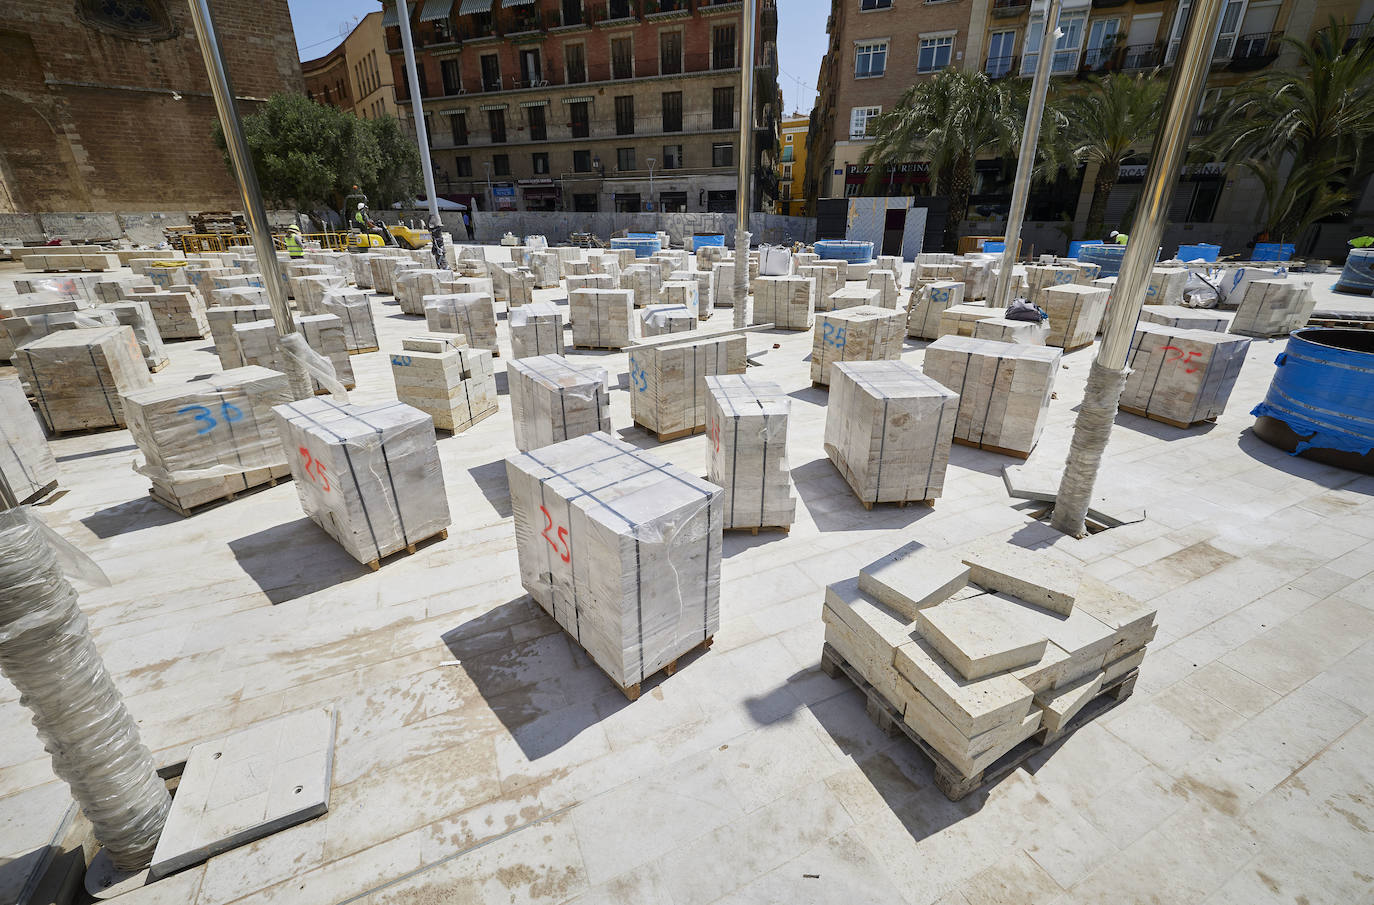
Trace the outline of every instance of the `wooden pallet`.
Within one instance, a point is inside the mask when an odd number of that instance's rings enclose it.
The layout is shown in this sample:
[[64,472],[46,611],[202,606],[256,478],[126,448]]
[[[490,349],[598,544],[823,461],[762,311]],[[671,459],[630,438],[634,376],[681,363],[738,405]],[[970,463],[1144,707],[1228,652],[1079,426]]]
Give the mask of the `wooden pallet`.
[[50,268],[39,271],[30,271],[32,272],[55,273],[76,273],[99,272],[108,272],[110,268],[103,268]]
[[1004,778],[1032,756],[1061,742],[1079,728],[1126,700],[1134,689],[1139,670],[1133,670],[1102,691],[1056,733],[1043,728],[974,776],[965,776],[903,720],[901,715],[831,644],[825,643],[821,658],[821,669],[833,679],[842,673],[867,696],[866,711],[875,724],[891,738],[900,732],[907,736],[935,766],[934,776],[936,787],[952,801],[957,801]]
[[452,430],[445,428],[436,427],[436,431],[441,430],[446,432],[453,436],[465,431],[476,424],[495,414],[499,411],[499,406],[495,406],[490,409],[476,416],[462,425]]
[[790,532],[790,525],[783,525],[779,526],[746,526],[724,527],[722,530],[727,533],[732,532],[748,532],[755,537],[761,532],[777,531],[787,534]]
[[157,373],[167,368],[170,364],[170,358],[168,357],[158,364],[154,366],[149,366],[150,373]]
[[1216,423],[1216,417],[1201,420],[1190,423],[1182,422],[1154,413],[1148,413],[1144,410],[1133,406],[1119,405],[1120,410],[1131,414],[1181,429],[1188,429],[1195,426],[1207,423]]
[[275,486],[280,482],[291,480],[292,476],[289,472],[282,476],[270,478],[265,482],[239,490],[228,492],[225,496],[204,502],[188,508],[159,494],[156,488],[149,488],[149,494],[155,501],[174,512],[184,517],[191,517],[202,512],[225,504],[243,496],[250,495]]
[[39,489],[25,499],[19,501],[19,505],[28,505],[35,504],[57,488],[58,484],[55,479],[45,486]]
[[362,348],[348,351],[350,355],[354,355],[370,353],[379,351],[379,347],[376,346],[372,347]]
[[612,351],[616,352],[623,351],[624,347],[616,346],[606,346],[588,345],[584,344],[580,345],[575,344],[572,348],[575,350],[596,351]]
[[429,537],[418,540],[409,544],[403,548],[387,555],[370,561],[364,564],[372,571],[379,571],[382,561],[403,555],[411,555],[415,553],[420,545],[433,541],[447,540],[448,534],[447,529],[442,529]]
[[[631,703],[638,700],[641,694],[643,684],[661,673],[665,676],[670,676],[674,675],[682,659],[698,651],[707,652],[715,639],[711,636],[696,644],[681,653],[658,671],[627,687],[619,683],[597,664],[597,668],[601,670],[609,682],[622,692]],[[576,637],[564,630],[571,643],[580,647]]]
[[1091,347],[1094,343],[1094,339],[1090,341],[1070,348],[1066,347],[1061,347],[1064,354],[1068,354],[1083,349]]
[[935,499],[931,499],[892,501],[878,501],[874,502],[859,500],[866,510],[871,511],[875,505],[894,505],[898,508],[903,508],[909,504],[921,504],[933,508],[935,504]]
[[953,443],[970,448],[976,448],[1024,460],[1029,458],[1030,453],[1000,447],[989,444],[983,444],[957,437],[953,437]]
[[[52,430],[51,435],[58,438],[88,435],[117,431],[127,429],[125,425],[117,424],[115,425],[105,425],[82,428],[76,428]],[[28,397],[32,402],[35,397]]]
[[705,425],[696,426],[669,433],[664,433],[658,432],[648,426],[636,421],[633,424],[648,433],[655,434],[660,443],[669,442],[696,434],[705,432]]

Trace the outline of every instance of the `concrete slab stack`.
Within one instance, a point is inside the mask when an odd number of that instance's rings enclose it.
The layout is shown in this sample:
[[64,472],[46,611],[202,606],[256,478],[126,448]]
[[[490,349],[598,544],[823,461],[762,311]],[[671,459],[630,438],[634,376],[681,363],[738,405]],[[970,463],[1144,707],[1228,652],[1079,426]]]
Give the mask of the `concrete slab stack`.
[[537,302],[510,310],[508,318],[513,360],[537,356],[562,355],[565,349],[562,313],[554,304],[547,302]]
[[653,304],[639,311],[640,335],[645,338],[667,335],[677,333],[687,333],[697,329],[698,320],[691,308],[681,304]]
[[1110,293],[1102,288],[1070,283],[1045,287],[1041,293],[1039,303],[1049,316],[1050,333],[1046,344],[1072,351],[1092,344],[1102,323]]
[[127,298],[148,303],[153,315],[160,335],[164,340],[175,339],[202,339],[208,334],[204,303],[200,296],[193,292],[163,290],[156,292],[142,292],[134,291],[127,293]]
[[535,280],[533,272],[527,268],[503,268],[505,290],[508,309],[512,309],[532,302],[535,285]]
[[413,269],[419,267],[417,263],[409,259],[387,255],[374,255],[369,257],[372,277],[372,286],[378,293],[392,295],[394,291],[393,278],[398,271]]
[[572,325],[573,343],[575,347],[620,349],[633,343],[637,335],[634,313],[634,293],[627,289],[578,289],[569,293],[570,320]]
[[266,305],[247,305],[241,306],[214,307],[207,311],[208,325],[222,369],[227,370],[244,367],[245,363],[234,328],[235,324],[247,324],[271,319],[271,308]]
[[16,349],[13,360],[23,382],[33,390],[39,414],[50,431],[59,432],[125,425],[121,395],[151,386],[152,379],[132,329],[123,325],[58,331]]
[[913,272],[913,288],[915,288],[915,282],[923,282],[950,281],[962,283],[965,277],[965,268],[964,264],[951,258],[947,263],[918,263]]
[[464,340],[451,334],[419,334],[403,339],[401,352],[389,356],[398,399],[430,415],[436,428],[458,433],[498,411],[498,397],[490,351],[460,345]]
[[557,288],[562,275],[561,264],[557,252],[553,250],[531,252],[528,258],[528,265],[534,276],[536,288]]
[[723,528],[730,529],[788,528],[795,519],[796,508],[786,450],[791,401],[779,385],[741,375],[707,376],[707,452],[708,480],[724,489]]
[[526,452],[598,431],[609,433],[611,429],[608,373],[605,369],[576,359],[570,360],[558,353],[514,360],[508,366],[509,385],[517,450]]
[[471,347],[487,349],[495,356],[499,355],[494,301],[490,295],[479,293],[462,293],[424,296],[423,309],[428,330],[432,332],[463,334]]
[[268,305],[268,293],[261,287],[250,287],[231,287],[227,289],[217,289],[212,294],[211,307],[223,306]]
[[318,314],[329,314],[339,317],[343,326],[345,345],[350,354],[378,351],[379,343],[371,305],[372,293],[357,288],[336,288],[326,292],[318,303]]
[[341,273],[311,275],[295,278],[292,293],[297,302],[297,306],[303,313],[310,314],[328,313],[322,309],[323,298],[328,291],[347,288],[347,281]]
[[905,333],[905,316],[900,312],[880,307],[866,305],[817,314],[814,331],[810,373],[813,384],[829,385],[832,363],[844,361],[879,361],[900,359]]
[[637,347],[630,352],[629,363],[631,413],[635,423],[658,436],[663,441],[697,432],[704,429],[707,393],[704,380],[707,376],[745,373],[746,340],[743,334],[702,338],[685,337],[679,342],[665,340],[657,344]]
[[933,339],[940,337],[940,322],[942,313],[950,307],[959,305],[963,303],[964,283],[950,281],[935,281],[913,289],[907,317],[907,335],[914,338]]
[[956,336],[945,336],[927,347],[923,364],[924,373],[960,395],[954,441],[1022,458],[1028,457],[1044,428],[1055,377],[1059,368],[1062,351],[1056,348],[1015,344]]
[[584,275],[572,275],[566,278],[566,287],[569,293],[582,289],[615,289],[620,288],[618,280],[609,274],[603,273],[591,273]]
[[773,323],[776,329],[802,330],[809,329],[812,325],[816,302],[816,283],[814,278],[809,276],[763,276],[756,281],[751,323],[757,324]]
[[39,499],[55,486],[58,475],[57,464],[45,437],[42,425],[26,397],[23,387],[18,379],[13,377],[0,377],[0,482],[8,496],[22,505]]
[[1315,298],[1308,284],[1289,279],[1255,280],[1248,283],[1243,294],[1233,292],[1232,299],[1240,295],[1239,305],[1230,329],[1232,333],[1257,337],[1281,336],[1306,325],[1315,307]]
[[1122,410],[1180,427],[1215,419],[1223,412],[1247,354],[1251,340],[1233,334],[1140,323],[1133,336],[1128,362],[1130,373],[1120,403]]

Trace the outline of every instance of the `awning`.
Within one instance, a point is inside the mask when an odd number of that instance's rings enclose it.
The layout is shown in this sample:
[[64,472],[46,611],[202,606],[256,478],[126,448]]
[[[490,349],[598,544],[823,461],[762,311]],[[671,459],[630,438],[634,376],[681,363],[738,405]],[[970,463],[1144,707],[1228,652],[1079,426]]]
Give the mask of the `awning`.
[[459,15],[466,15],[483,13],[487,13],[491,11],[493,0],[462,0],[459,10]]
[[533,4],[536,0],[502,0],[502,8],[510,8],[525,5]]
[[479,106],[479,110],[484,111],[503,110],[507,109],[508,104],[484,104]]
[[386,8],[382,22],[383,27],[399,27],[398,7],[394,4]]
[[541,100],[527,101],[520,102],[519,106],[523,108],[548,106],[549,102],[546,98]]
[[534,186],[532,187],[522,187],[522,192],[527,199],[538,199],[557,198],[559,195],[559,189],[555,186]]
[[577,97],[571,97],[562,99],[562,103],[569,104],[587,102],[591,102],[594,100],[593,96],[579,96]]
[[425,4],[419,18],[420,23],[446,19],[450,16],[452,8],[452,0],[426,0]]

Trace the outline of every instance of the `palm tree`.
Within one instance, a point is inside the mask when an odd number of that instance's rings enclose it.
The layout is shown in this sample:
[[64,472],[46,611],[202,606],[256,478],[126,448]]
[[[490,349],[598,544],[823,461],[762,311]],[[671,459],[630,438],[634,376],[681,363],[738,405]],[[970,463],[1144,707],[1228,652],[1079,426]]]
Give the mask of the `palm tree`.
[[[861,164],[895,164],[923,157],[929,161],[935,179],[934,190],[948,195],[950,203],[942,242],[951,251],[957,246],[958,228],[965,216],[973,185],[975,160],[984,155],[1001,156],[1017,146],[1025,116],[1025,93],[1006,82],[990,80],[986,74],[948,68],[906,90],[895,108],[879,116],[871,127],[875,140],[860,157]],[[1048,111],[1045,122],[1060,126],[1057,116]],[[880,180],[877,167],[869,182]],[[1052,127],[1041,132],[1053,134]]]
[[1153,73],[1132,75],[1115,73],[1107,76],[1089,79],[1087,90],[1069,94],[1059,102],[1059,108],[1068,120],[1064,140],[1068,143],[1071,155],[1078,163],[1097,167],[1087,222],[1087,232],[1095,236],[1103,231],[1107,201],[1116,183],[1120,167],[1136,148],[1148,146],[1153,139],[1167,83]]
[[1255,175],[1264,187],[1266,205],[1266,228],[1278,239],[1299,240],[1318,219],[1345,212],[1360,179],[1371,170],[1371,146],[1374,142],[1374,41],[1357,41],[1346,47],[1349,28],[1333,22],[1309,44],[1285,39],[1300,57],[1301,68],[1264,74],[1223,96],[1207,115],[1215,117],[1216,127],[1200,147]]

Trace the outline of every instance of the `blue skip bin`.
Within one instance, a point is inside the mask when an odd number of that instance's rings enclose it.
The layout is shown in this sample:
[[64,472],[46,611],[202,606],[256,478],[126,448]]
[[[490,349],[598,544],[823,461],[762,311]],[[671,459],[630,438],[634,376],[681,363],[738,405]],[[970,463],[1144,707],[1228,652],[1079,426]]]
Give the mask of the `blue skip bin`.
[[613,249],[629,249],[634,251],[636,258],[648,258],[661,250],[661,241],[650,233],[648,236],[640,237],[631,236],[626,238],[612,238],[609,245]]
[[1207,262],[1217,262],[1221,248],[1217,245],[1204,244],[1180,245],[1176,255],[1180,261],[1187,262],[1201,259]]
[[814,243],[814,251],[821,259],[830,260],[844,260],[851,263],[865,263],[872,260],[873,248],[873,242],[850,240],[819,240]]
[[1286,261],[1290,260],[1295,251],[1295,245],[1291,244],[1267,243],[1255,243],[1251,259],[1255,261]]

